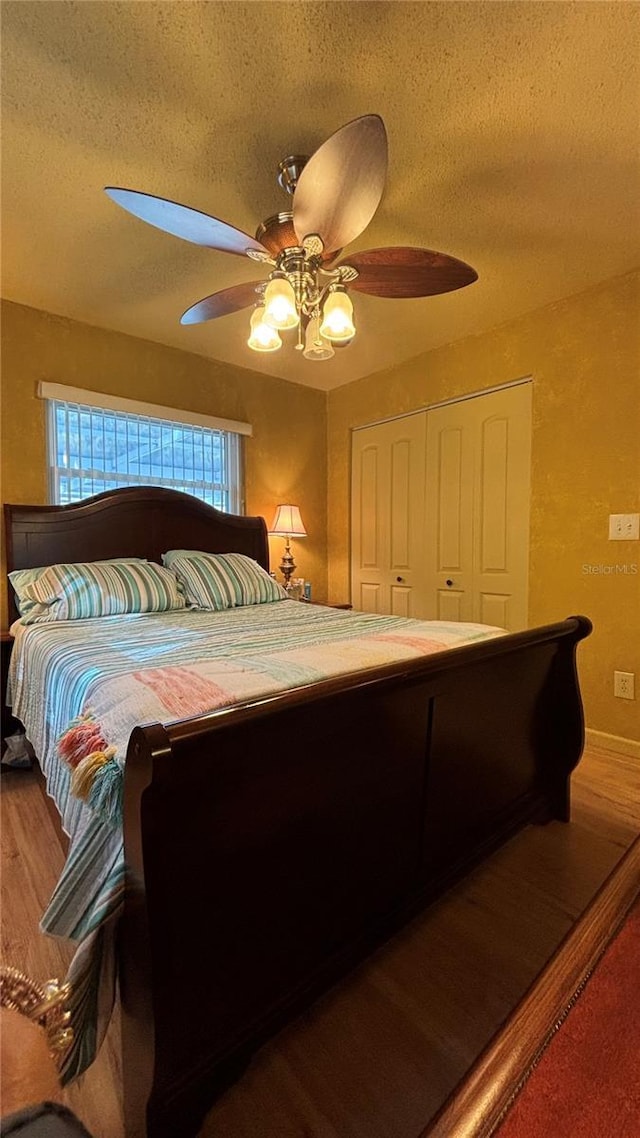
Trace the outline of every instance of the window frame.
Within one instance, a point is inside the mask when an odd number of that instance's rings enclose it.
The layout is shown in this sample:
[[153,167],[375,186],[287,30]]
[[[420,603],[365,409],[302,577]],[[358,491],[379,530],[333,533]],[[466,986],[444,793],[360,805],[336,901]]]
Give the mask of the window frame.
[[[231,514],[245,514],[244,487],[243,436],[253,433],[250,424],[216,418],[200,414],[59,385],[42,382],[37,393],[46,401],[47,464],[49,497],[52,504],[64,505],[66,501],[60,493],[63,478],[76,477],[106,482],[117,481],[126,486],[162,486],[191,494],[199,500]],[[224,435],[224,478],[219,482],[208,482],[202,478],[191,483],[183,477],[142,475],[130,470],[104,470],[99,468],[60,466],[58,462],[58,432],[57,411],[61,403],[66,413],[70,410],[95,415],[133,416],[136,423],[152,421],[161,429],[189,428],[202,429]],[[86,500],[93,494],[80,498],[69,498],[73,502]],[[227,503],[221,506],[215,503],[215,496]],[[213,501],[207,502],[206,491]]]

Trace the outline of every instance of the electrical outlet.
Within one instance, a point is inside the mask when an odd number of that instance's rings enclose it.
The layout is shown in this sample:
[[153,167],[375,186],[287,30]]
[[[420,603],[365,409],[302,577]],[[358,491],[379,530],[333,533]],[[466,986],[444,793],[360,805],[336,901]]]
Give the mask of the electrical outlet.
[[625,699],[635,700],[634,682],[635,678],[634,673],[630,673],[619,671],[614,671],[614,696]]
[[609,540],[638,540],[640,537],[640,514],[637,513],[633,514],[609,514]]

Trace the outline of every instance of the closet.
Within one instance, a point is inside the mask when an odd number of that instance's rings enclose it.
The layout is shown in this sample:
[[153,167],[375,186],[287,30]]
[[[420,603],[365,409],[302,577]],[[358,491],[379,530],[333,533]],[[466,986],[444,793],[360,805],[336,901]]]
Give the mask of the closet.
[[351,596],[355,609],[428,619],[480,622],[515,630],[527,627],[531,442],[531,382],[522,382],[423,409],[413,413],[352,431],[351,558]]

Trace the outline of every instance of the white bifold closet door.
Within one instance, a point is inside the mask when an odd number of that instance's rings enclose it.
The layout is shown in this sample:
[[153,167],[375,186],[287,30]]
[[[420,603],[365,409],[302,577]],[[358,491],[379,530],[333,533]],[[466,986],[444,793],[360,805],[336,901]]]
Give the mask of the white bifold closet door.
[[452,621],[475,621],[515,630],[527,626],[531,433],[531,384],[523,383],[354,431],[352,466],[352,604],[362,610]]
[[527,627],[531,440],[531,384],[526,383],[429,410],[427,416],[425,529],[426,587],[426,617],[433,619],[479,622],[515,630]]
[[426,421],[424,413],[418,413],[353,432],[352,467],[352,532],[351,547],[352,605],[358,610],[410,617],[420,616],[425,587],[425,568],[423,547]]

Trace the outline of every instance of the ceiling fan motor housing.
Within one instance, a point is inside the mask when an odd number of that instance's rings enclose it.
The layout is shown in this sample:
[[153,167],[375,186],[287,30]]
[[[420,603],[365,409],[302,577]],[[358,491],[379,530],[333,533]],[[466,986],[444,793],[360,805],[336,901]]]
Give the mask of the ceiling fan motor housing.
[[[283,251],[291,249],[299,249],[301,246],[293,224],[293,213],[288,211],[275,214],[260,223],[255,234],[255,238],[271,255],[275,261]],[[335,259],[342,250],[338,250],[330,253],[319,251],[317,255],[320,261],[327,262]],[[320,250],[321,242],[319,241],[318,249]]]

